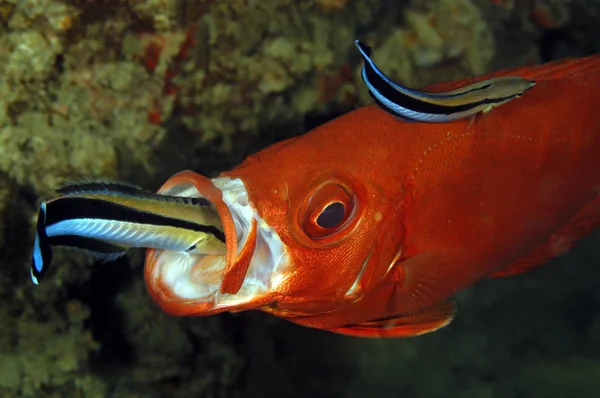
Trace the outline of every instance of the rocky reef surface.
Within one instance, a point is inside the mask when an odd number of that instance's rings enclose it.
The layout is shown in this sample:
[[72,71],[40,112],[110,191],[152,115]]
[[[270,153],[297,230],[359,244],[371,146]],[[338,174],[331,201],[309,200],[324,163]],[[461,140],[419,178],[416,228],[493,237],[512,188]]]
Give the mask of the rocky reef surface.
[[482,283],[459,296],[459,317],[452,327],[422,338],[396,341],[363,341],[297,327],[263,314],[228,314],[207,318],[177,318],[164,315],[145,293],[140,252],[112,263],[96,264],[82,253],[58,252],[52,270],[41,286],[32,287],[28,271],[37,205],[63,182],[85,177],[121,180],[155,189],[174,172],[190,167],[210,176],[233,166],[259,148],[304,131],[336,115],[371,102],[358,75],[361,63],[352,41],[358,37],[372,45],[380,67],[397,80],[414,87],[483,73],[489,70],[599,52],[600,7],[592,0],[424,0],[402,1],[360,0],[0,0],[0,301],[0,397],[268,397],[359,397],[389,394],[414,397],[597,397],[600,377],[600,300],[597,264],[600,259],[599,234],[588,239],[571,254],[528,275]]

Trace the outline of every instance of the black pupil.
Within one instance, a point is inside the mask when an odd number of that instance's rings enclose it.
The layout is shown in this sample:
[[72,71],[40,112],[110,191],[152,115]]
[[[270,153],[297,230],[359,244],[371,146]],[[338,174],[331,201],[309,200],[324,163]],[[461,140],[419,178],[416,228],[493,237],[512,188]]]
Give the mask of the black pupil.
[[323,228],[333,228],[339,225],[342,221],[344,217],[345,209],[343,204],[339,202],[335,202],[328,205],[321,213],[316,220],[318,225]]

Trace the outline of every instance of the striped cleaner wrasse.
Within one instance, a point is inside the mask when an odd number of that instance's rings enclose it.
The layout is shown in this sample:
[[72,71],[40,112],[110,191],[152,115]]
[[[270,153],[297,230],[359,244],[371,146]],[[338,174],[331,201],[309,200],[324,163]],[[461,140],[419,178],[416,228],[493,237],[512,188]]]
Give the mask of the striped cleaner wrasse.
[[36,236],[34,246],[31,276],[34,283],[38,284],[52,261],[52,247],[62,246],[80,249],[90,252],[99,259],[112,260],[121,256],[130,248],[150,248],[176,251],[189,254],[220,255],[226,252],[223,228],[217,212],[209,201],[203,198],[193,198],[155,194],[134,186],[107,182],[91,182],[65,186],[57,191],[60,196],[41,204],[38,215]]
[[501,105],[521,96],[535,85],[535,81],[517,76],[506,76],[488,79],[445,92],[428,92],[415,90],[398,84],[387,77],[375,64],[371,58],[371,48],[358,40],[354,42],[363,57],[364,66],[361,72],[361,76],[367,87],[370,95],[381,108],[395,116],[408,120],[426,122],[447,122],[473,116],[480,112],[486,113],[493,108]]

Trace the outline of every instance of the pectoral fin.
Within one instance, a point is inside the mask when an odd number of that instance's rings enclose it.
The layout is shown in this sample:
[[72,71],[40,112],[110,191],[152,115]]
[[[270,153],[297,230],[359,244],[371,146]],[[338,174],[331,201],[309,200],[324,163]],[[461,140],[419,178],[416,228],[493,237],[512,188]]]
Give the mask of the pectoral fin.
[[553,258],[566,253],[577,244],[579,240],[593,231],[600,226],[600,195],[588,204],[564,226],[559,230],[549,237],[547,241],[541,244],[526,256],[521,258],[509,266],[494,273],[488,276],[490,278],[504,277],[519,274],[533,269],[546,263]]
[[393,316],[366,322],[329,329],[330,331],[356,337],[379,338],[392,338],[416,336],[435,331],[449,324],[453,319],[456,309],[454,303],[450,302],[444,302],[427,308],[423,310],[413,314]]

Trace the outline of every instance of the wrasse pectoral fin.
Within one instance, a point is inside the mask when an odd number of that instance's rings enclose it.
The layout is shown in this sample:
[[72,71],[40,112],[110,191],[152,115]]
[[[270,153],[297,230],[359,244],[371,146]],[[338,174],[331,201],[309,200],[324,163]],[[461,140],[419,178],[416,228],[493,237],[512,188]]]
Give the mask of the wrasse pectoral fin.
[[444,302],[427,308],[413,314],[395,316],[336,328],[329,329],[330,331],[355,337],[380,338],[395,338],[416,336],[435,331],[449,324],[452,320],[456,311],[454,303],[450,302]]
[[434,92],[420,91],[398,84],[386,76],[375,64],[371,58],[371,48],[358,40],[354,41],[363,58],[364,64],[361,72],[361,76],[376,104],[385,111],[404,120],[409,120],[435,123],[448,122],[472,116],[480,112],[487,113],[493,108],[501,105],[521,96],[525,92],[535,85],[535,81],[515,76],[499,77],[477,82],[446,92]]

